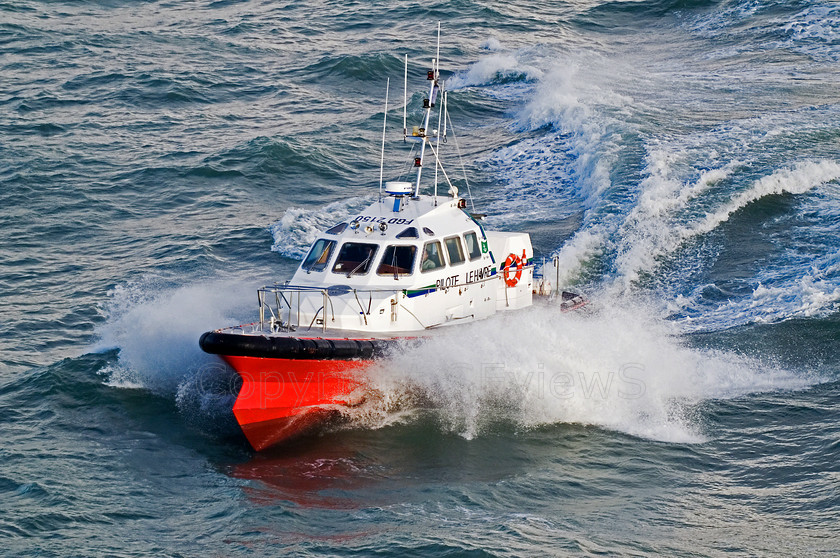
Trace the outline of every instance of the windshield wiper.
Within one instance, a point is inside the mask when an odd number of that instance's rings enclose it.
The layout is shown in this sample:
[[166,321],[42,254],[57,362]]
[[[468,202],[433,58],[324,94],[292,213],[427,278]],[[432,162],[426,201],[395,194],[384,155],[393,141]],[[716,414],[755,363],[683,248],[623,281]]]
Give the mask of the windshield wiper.
[[368,256],[361,262],[352,270],[348,273],[346,277],[349,278],[357,271],[362,267],[371,259],[372,253],[373,252],[369,252]]

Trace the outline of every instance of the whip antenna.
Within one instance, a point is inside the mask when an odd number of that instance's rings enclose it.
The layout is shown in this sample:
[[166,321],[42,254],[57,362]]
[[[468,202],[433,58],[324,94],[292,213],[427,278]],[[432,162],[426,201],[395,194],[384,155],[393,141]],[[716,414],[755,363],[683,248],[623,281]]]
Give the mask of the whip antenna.
[[390,78],[388,78],[386,82],[386,90],[385,105],[383,121],[382,147],[381,150],[380,173],[379,190],[380,201],[382,196],[382,192],[384,169],[384,157],[386,134],[386,129],[388,105],[389,88]]

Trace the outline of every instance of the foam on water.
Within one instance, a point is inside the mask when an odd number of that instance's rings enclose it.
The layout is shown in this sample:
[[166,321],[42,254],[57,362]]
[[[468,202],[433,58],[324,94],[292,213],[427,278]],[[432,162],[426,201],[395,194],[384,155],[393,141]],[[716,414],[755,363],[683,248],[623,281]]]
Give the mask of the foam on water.
[[356,425],[377,427],[411,419],[413,411],[426,406],[435,410],[442,428],[469,438],[489,432],[500,423],[526,429],[560,423],[595,425],[655,440],[694,444],[714,435],[703,422],[697,406],[706,400],[736,397],[753,392],[799,389],[814,381],[767,363],[734,354],[689,348],[682,343],[673,324],[649,317],[656,313],[641,302],[612,298],[606,294],[593,302],[591,311],[563,314],[555,307],[538,307],[443,331],[418,346],[409,347],[375,366],[370,373],[375,394],[364,406],[349,412]]
[[229,282],[206,282],[177,287],[152,279],[114,287],[109,294],[110,299],[105,308],[107,320],[98,330],[100,340],[93,350],[120,349],[118,362],[104,371],[110,386],[128,388],[142,388],[167,396],[175,394],[182,383],[203,370],[217,367],[218,359],[201,351],[197,341],[202,333],[219,327],[241,323],[253,310],[253,286]]
[[780,169],[753,182],[744,190],[735,194],[697,218],[686,220],[685,210],[691,201],[703,192],[731,175],[738,165],[736,161],[722,168],[704,172],[695,183],[686,185],[667,177],[667,164],[653,156],[648,175],[642,184],[643,192],[637,204],[623,223],[620,233],[621,242],[616,263],[617,285],[626,290],[638,281],[640,273],[654,271],[663,256],[673,253],[690,239],[707,234],[726,221],[739,210],[766,196],[786,193],[803,194],[814,188],[840,177],[840,164],[832,161],[804,161],[787,168]]
[[834,3],[814,3],[795,13],[787,14],[781,19],[776,14],[772,3],[745,1],[731,3],[718,9],[692,17],[685,18],[681,25],[690,33],[715,40],[725,46],[718,47],[731,56],[753,51],[765,53],[777,51],[790,51],[808,56],[819,62],[833,62],[840,58],[840,42],[837,37],[840,26],[840,8]]
[[274,240],[271,250],[293,259],[302,259],[311,245],[324,230],[362,210],[374,201],[374,197],[365,196],[339,200],[318,208],[311,209],[291,207],[286,210],[280,221],[271,225],[270,230]]
[[499,51],[503,49],[502,43],[495,37],[491,37],[486,40],[482,44],[481,48],[492,51]]
[[471,86],[479,86],[494,83],[501,83],[513,81],[532,81],[540,79],[544,73],[539,68],[521,60],[522,52],[507,52],[503,51],[500,44],[488,42],[488,49],[494,51],[493,53],[482,57],[469,68],[466,72],[455,74],[446,81],[447,86],[451,91]]
[[503,191],[491,193],[495,199],[487,208],[495,222],[507,227],[516,227],[526,220],[550,221],[581,213],[585,231],[592,223],[593,217],[604,205],[603,194],[611,187],[610,168],[614,160],[615,141],[619,138],[613,133],[614,123],[609,111],[619,110],[628,100],[605,85],[612,70],[603,59],[594,54],[561,54],[539,53],[531,62],[543,67],[533,88],[519,94],[526,99],[518,111],[511,130],[520,136],[525,131],[527,136],[513,144],[497,150],[482,161],[482,165],[503,184]]
[[677,320],[682,330],[688,332],[714,330],[724,326],[729,327],[753,323],[772,323],[794,318],[825,317],[840,311],[840,250],[818,259],[800,273],[778,277],[766,271],[749,296],[741,298],[731,298],[711,308],[705,308],[701,314],[685,316],[686,312],[698,307],[705,291],[714,285],[698,285],[688,297],[680,295],[667,302],[668,309],[672,314],[684,316]]
[[[560,287],[589,279],[587,270],[607,253],[620,220],[624,195],[611,173],[620,158],[624,133],[636,134],[634,125],[623,120],[634,100],[618,90],[614,78],[619,69],[614,60],[596,52],[572,52],[548,56],[543,62],[547,68],[544,76],[529,94],[515,121],[514,129],[520,132],[530,132],[528,137],[493,154],[489,160],[500,179],[508,185],[504,198],[496,204],[499,208],[516,208],[525,203],[530,205],[530,210],[522,209],[502,222],[514,224],[517,215],[548,221],[564,219],[572,214],[579,225],[569,238],[554,250],[544,271]],[[559,267],[554,268],[551,257],[558,257]]]
[[[640,277],[656,277],[660,285],[669,284],[669,290],[677,290],[693,267],[685,264],[660,276],[661,267],[690,243],[703,240],[742,209],[767,196],[779,194],[811,195],[838,178],[838,162],[832,159],[808,159],[779,164],[779,155],[798,143],[833,132],[825,118],[814,118],[810,109],[767,113],[684,134],[653,134],[635,127],[633,113],[649,109],[620,90],[627,85],[620,80],[609,83],[602,77],[615,71],[614,62],[590,53],[587,57],[572,56],[550,69],[537,84],[518,119],[518,129],[544,132],[496,151],[488,160],[506,186],[507,193],[496,205],[514,211],[499,220],[512,227],[518,215],[540,219],[565,218],[563,211],[582,211],[581,227],[552,254],[560,257],[561,285],[579,279],[589,262],[601,259],[610,275],[605,278],[622,290],[639,284]],[[640,182],[609,174],[617,159],[616,150],[628,134],[640,134],[644,140],[643,178]],[[801,282],[805,313],[812,311],[813,305],[834,300],[832,284]],[[694,260],[693,269],[709,263],[711,254]],[[531,204],[528,212],[516,204],[524,198]],[[667,108],[673,99],[657,95],[665,104],[654,109]],[[556,270],[549,266],[545,274],[557,277]],[[811,285],[823,294],[807,294]],[[674,70],[666,65],[661,68],[667,76]],[[621,114],[631,116],[625,122],[616,118]],[[830,107],[821,107],[820,112],[833,112]]]
[[775,20],[787,36],[780,42],[780,46],[804,53],[819,59],[831,61],[836,61],[840,56],[840,6],[834,5],[811,6],[796,14],[792,20]]
[[544,277],[549,280],[553,288],[560,289],[573,285],[582,279],[586,265],[603,254],[605,245],[609,237],[607,228],[600,225],[592,225],[575,233],[559,250],[555,251],[551,258],[542,266],[541,270]]
[[496,200],[487,204],[488,222],[516,226],[523,220],[537,220],[541,221],[558,220],[580,210],[583,202],[579,199],[578,176],[573,155],[563,156],[572,151],[573,139],[567,135],[558,133],[551,138],[524,140],[495,152],[483,165],[488,171],[493,173],[501,185]]

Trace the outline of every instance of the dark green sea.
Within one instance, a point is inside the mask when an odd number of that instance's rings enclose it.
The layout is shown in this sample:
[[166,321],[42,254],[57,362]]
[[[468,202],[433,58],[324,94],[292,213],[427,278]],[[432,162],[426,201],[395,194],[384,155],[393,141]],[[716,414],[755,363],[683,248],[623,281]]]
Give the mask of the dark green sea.
[[[833,556],[840,552],[840,5],[833,1],[733,0],[442,2],[0,0],[0,553],[7,556]],[[491,229],[530,232],[538,259],[559,257],[561,285],[587,293],[587,311],[567,314],[542,306],[449,330],[374,365],[370,397],[340,423],[291,445],[258,454],[250,449],[231,414],[237,380],[219,360],[200,351],[197,340],[204,330],[255,320],[257,287],[289,278],[318,231],[354,213],[377,197],[385,79],[391,77],[391,175],[401,170],[402,57],[411,62],[409,118],[418,115],[440,20],[441,66],[472,199]]]

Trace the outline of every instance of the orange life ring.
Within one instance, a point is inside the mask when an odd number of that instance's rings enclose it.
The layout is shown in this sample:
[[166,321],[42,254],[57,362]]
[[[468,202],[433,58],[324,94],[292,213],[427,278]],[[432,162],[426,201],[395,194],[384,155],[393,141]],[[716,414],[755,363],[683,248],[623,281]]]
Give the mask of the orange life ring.
[[[524,269],[526,263],[515,254],[511,253],[507,258],[503,266],[504,272],[504,279],[507,286],[512,287],[516,286],[521,277],[523,268]],[[515,276],[511,277],[511,267],[516,266]]]

